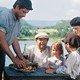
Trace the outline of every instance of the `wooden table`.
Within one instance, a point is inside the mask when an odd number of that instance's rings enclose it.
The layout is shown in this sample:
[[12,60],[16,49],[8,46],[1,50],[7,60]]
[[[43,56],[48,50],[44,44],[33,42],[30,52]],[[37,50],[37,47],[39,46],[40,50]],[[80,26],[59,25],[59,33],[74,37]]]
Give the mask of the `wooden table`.
[[34,72],[20,72],[13,69],[8,68],[10,67],[5,67],[4,70],[4,80],[70,80],[69,77],[66,76],[62,74],[47,74],[45,73],[45,69],[44,68],[40,68],[38,69]]

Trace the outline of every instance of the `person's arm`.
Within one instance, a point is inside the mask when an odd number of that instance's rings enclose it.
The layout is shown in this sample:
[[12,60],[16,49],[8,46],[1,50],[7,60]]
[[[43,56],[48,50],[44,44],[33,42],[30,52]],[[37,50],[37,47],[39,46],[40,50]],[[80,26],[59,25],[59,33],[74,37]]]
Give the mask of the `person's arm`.
[[11,59],[18,67],[25,67],[25,63],[22,61],[16,58],[11,51],[9,47],[9,45],[6,40],[5,35],[6,33],[0,30],[0,45],[1,47]]
[[21,51],[20,46],[18,42],[18,39],[16,37],[12,45],[12,46],[19,59],[23,60],[27,65],[29,62],[29,61],[24,58],[24,56]]
[[67,74],[71,75],[72,69],[72,68],[74,65],[76,61],[76,59],[74,55],[72,54],[71,53],[65,62],[65,64],[64,65],[59,67],[56,71],[56,73],[60,73]]
[[7,33],[5,33],[0,30],[0,45],[2,49],[3,47],[3,49],[12,60],[14,60],[15,57],[14,56],[11,51],[10,52],[9,46],[6,40],[5,35]]
[[22,60],[24,58],[22,53],[20,49],[19,42],[18,44],[18,39],[16,37],[12,45],[13,48],[19,59],[20,58]]

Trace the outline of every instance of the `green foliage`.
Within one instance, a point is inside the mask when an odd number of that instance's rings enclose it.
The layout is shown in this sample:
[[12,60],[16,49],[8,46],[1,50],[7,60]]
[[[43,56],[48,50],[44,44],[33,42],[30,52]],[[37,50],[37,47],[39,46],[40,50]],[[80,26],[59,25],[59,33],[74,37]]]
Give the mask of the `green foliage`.
[[[47,26],[46,28],[49,29],[56,29],[58,31],[56,32],[52,32],[48,30],[50,32],[46,32],[49,33],[49,34],[51,38],[56,38],[61,37],[59,38],[64,38],[67,33],[71,32],[71,27],[69,23],[69,21],[63,20],[59,21],[55,24],[57,25],[50,26],[49,27]],[[22,30],[20,32],[22,36],[21,35],[22,38],[26,37],[30,37],[35,38],[33,37],[37,34],[37,30],[41,29],[40,30],[42,29],[39,27],[36,28],[32,25],[31,25],[24,20],[23,19],[21,23],[22,25]],[[45,27],[41,28],[45,30],[45,28]]]
[[[65,37],[65,35],[69,32],[71,32],[71,27],[69,23],[69,21],[63,20],[59,22],[55,25],[56,26],[52,28],[57,29],[58,33],[55,34],[57,38],[58,37],[62,37],[61,38]],[[55,36],[52,36],[54,37],[55,37]]]

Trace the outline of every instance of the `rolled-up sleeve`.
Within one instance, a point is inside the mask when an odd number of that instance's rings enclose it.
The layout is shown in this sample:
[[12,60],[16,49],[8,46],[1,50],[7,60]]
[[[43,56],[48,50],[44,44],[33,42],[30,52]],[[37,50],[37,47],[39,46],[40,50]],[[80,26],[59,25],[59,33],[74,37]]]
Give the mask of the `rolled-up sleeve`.
[[6,30],[4,28],[0,27],[0,31],[4,32],[5,34],[6,32]]

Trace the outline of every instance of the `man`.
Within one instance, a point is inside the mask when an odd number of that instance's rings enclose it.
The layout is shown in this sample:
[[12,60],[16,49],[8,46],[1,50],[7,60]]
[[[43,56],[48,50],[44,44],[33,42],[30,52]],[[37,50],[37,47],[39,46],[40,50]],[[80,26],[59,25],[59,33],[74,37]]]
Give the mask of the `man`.
[[47,59],[50,55],[50,47],[48,46],[47,45],[49,38],[48,34],[44,32],[42,32],[38,33],[35,37],[36,43],[37,44],[29,46],[26,50],[26,55],[30,55],[29,56],[31,62],[35,62],[38,63],[39,66],[43,67],[44,66],[44,62],[45,64]]
[[[71,28],[72,26],[73,31],[76,35],[80,36],[80,17],[77,17],[73,18],[70,22]],[[79,51],[80,53],[80,48],[78,49]]]
[[[0,8],[0,80],[2,80],[2,73],[4,69],[5,61],[5,54],[7,54],[11,59],[14,63],[15,64],[19,67],[21,67],[25,68],[26,64],[25,65],[26,61],[24,58],[22,53],[21,52],[18,41],[17,36],[18,36],[18,32],[19,32],[21,28],[20,21],[21,18],[26,16],[27,13],[31,10],[32,10],[32,4],[30,0],[17,0],[14,4],[12,9],[8,10],[10,9],[4,8]],[[9,47],[11,44],[15,52],[18,57],[18,58],[15,57]]]
[[73,31],[76,35],[80,36],[80,17],[77,17],[73,18],[70,22],[71,28],[72,26]]

